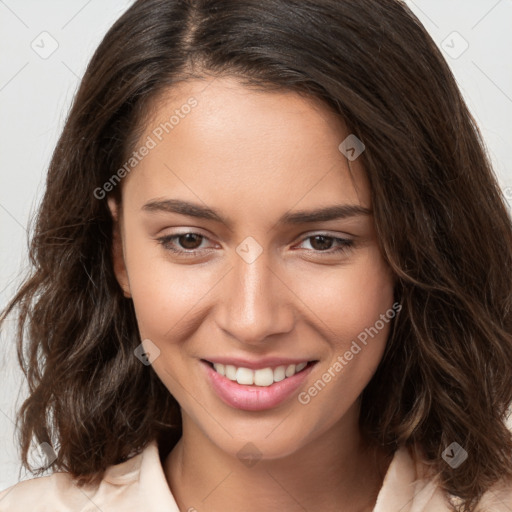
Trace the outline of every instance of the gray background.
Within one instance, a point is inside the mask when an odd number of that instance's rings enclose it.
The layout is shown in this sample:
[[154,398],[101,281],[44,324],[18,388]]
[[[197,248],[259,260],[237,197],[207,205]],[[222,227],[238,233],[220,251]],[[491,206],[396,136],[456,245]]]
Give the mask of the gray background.
[[[27,261],[27,224],[42,196],[46,169],[72,99],[88,61],[103,36],[112,24],[132,2],[128,0],[0,0],[0,109],[2,122],[0,126],[0,309],[12,295]],[[512,68],[510,54],[512,46],[512,0],[408,0],[408,4],[417,15],[443,52],[454,73],[465,98],[481,129],[499,181],[512,205]],[[14,435],[15,403],[21,403],[24,393],[11,332],[8,324],[0,339],[0,490],[32,475],[20,471]],[[52,55],[45,55],[57,45]]]

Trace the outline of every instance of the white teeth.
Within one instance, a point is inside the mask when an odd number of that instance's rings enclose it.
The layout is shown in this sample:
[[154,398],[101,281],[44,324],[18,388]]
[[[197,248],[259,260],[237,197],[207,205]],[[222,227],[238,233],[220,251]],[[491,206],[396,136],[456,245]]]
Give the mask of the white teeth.
[[278,366],[274,371],[274,382],[278,382],[284,380],[286,376],[285,375],[285,366]]
[[246,368],[241,367],[237,369],[236,374],[236,381],[240,384],[246,385],[250,385],[254,384],[254,371],[251,370],[247,368]]
[[308,362],[303,362],[296,365],[295,373],[299,372],[306,367],[307,363]]
[[286,378],[291,377],[302,370],[307,366],[307,362],[302,362],[297,365],[293,364],[286,366],[282,365],[275,368],[266,368],[255,370],[243,367],[236,367],[233,365],[226,365],[219,363],[214,363],[213,366],[216,371],[230,380],[242,385],[254,385],[263,387],[267,387],[271,385],[275,382],[280,382]]
[[217,372],[218,373],[224,376],[225,374],[225,368],[223,364],[218,363],[214,363],[214,367]]
[[230,380],[235,381],[236,379],[236,367],[232,365],[225,365],[225,376]]
[[285,375],[286,377],[290,377],[294,375],[295,373],[296,365],[292,364],[286,368]]
[[264,369],[259,369],[254,372],[254,384],[258,386],[270,386],[274,381],[274,371],[270,368],[266,368]]

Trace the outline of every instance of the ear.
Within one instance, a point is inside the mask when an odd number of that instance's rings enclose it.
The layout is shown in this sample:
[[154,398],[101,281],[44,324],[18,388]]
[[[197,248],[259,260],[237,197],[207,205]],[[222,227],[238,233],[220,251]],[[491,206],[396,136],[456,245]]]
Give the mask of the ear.
[[124,250],[121,229],[121,222],[119,209],[114,197],[108,197],[107,200],[113,221],[112,240],[112,257],[115,276],[122,290],[125,297],[130,298],[131,294],[128,276],[124,258]]

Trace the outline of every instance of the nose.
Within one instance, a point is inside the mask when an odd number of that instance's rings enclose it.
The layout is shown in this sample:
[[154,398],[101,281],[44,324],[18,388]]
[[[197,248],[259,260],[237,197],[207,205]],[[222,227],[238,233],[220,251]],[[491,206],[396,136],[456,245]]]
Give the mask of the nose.
[[234,265],[222,284],[220,304],[217,313],[217,323],[221,329],[241,343],[249,345],[257,345],[269,340],[273,334],[281,334],[289,332],[293,329],[295,321],[293,305],[293,300],[294,295],[288,286],[285,278],[279,270],[272,267],[267,254],[264,250],[254,261],[245,259],[237,254],[234,257]]

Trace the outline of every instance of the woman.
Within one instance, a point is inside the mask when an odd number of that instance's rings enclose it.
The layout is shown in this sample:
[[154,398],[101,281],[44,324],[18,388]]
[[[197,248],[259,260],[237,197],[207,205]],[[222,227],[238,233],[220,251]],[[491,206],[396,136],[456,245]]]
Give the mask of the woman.
[[22,458],[27,468],[32,439],[40,445],[41,465],[54,473],[19,483],[0,493],[0,510],[132,510],[245,511],[302,510],[387,511],[510,510],[512,506],[512,435],[504,422],[512,399],[512,226],[480,136],[446,63],[426,31],[403,3],[393,0],[243,1],[139,0],[112,26],[90,63],[52,160],[31,248],[34,269],[1,317],[20,307],[19,357],[31,391],[19,412]]

